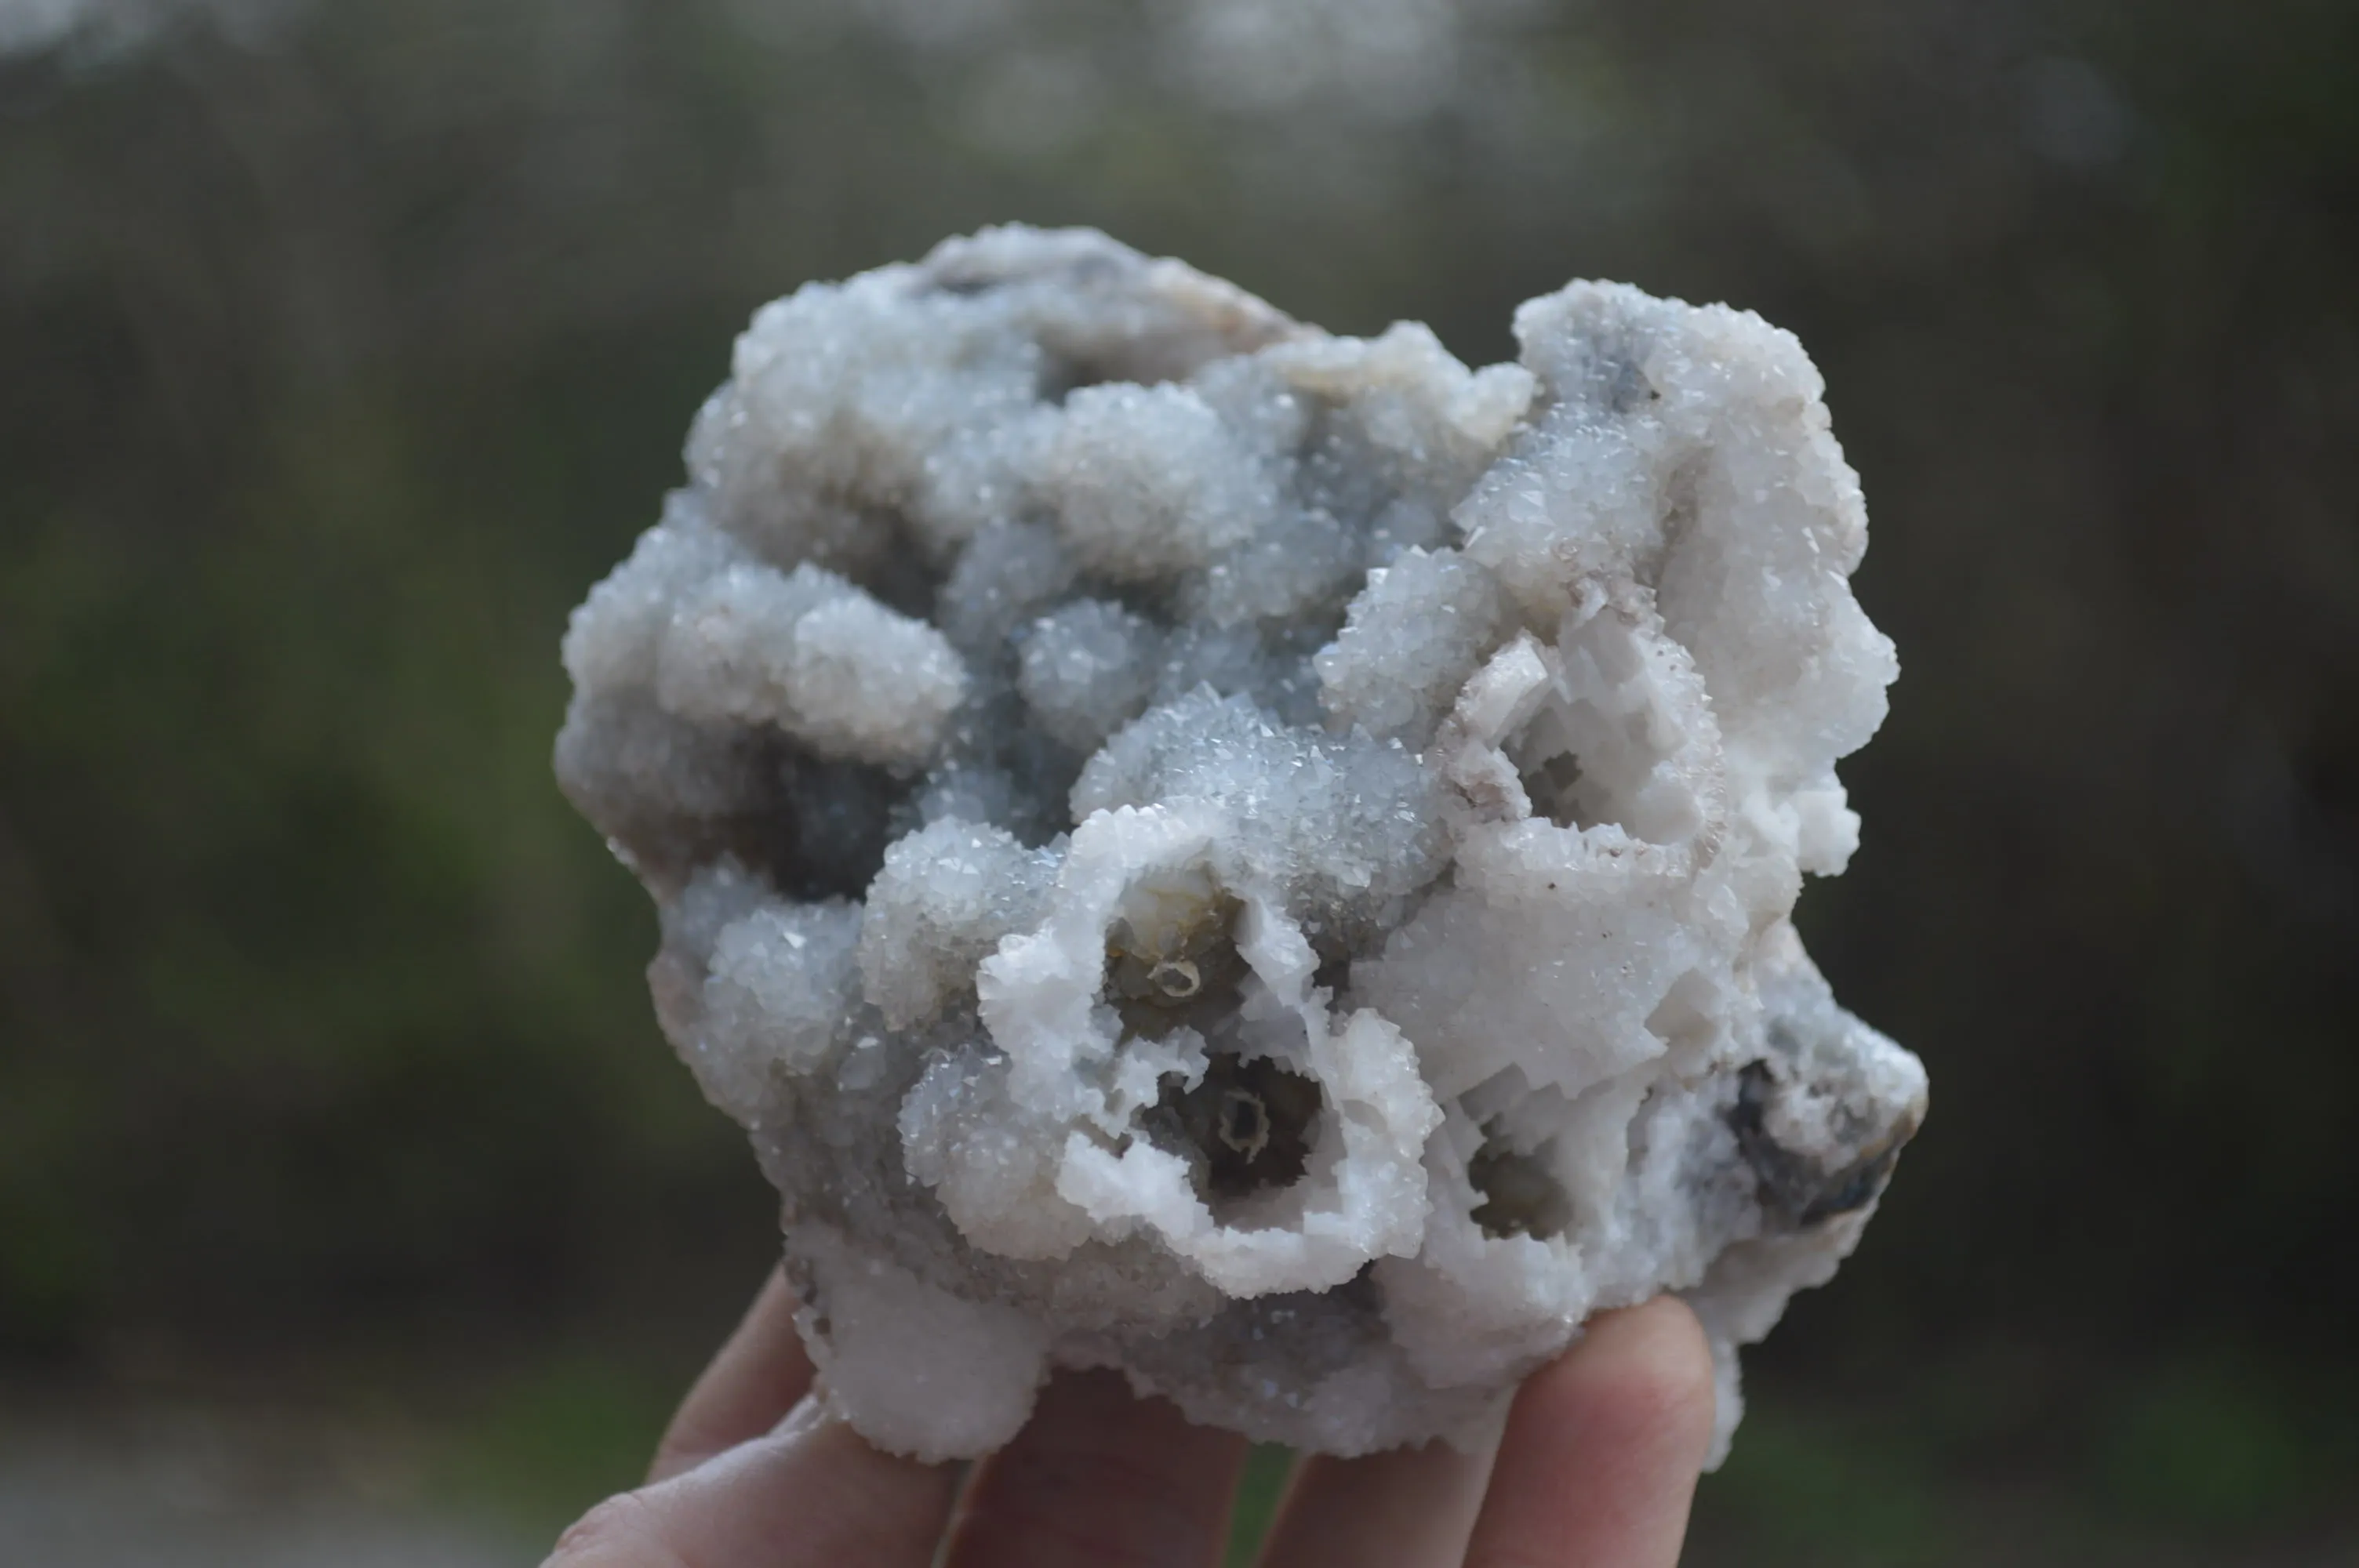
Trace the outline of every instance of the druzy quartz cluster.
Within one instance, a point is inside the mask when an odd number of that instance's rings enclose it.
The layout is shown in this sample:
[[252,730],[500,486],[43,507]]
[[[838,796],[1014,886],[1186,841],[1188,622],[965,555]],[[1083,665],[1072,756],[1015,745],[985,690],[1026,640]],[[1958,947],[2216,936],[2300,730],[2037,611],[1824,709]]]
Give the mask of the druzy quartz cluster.
[[1202,1422],[1330,1454],[1483,1435],[1523,1375],[1569,1343],[1589,1313],[1676,1291],[1701,1315],[1719,1359],[1721,1446],[1737,1421],[1735,1354],[1852,1249],[1927,1100],[1918,1060],[1836,1005],[1788,922],[1805,874],[1840,872],[1859,838],[1833,765],[1877,729],[1897,663],[1847,583],[1866,543],[1864,504],[1800,346],[1752,314],[1579,282],[1516,311],[1520,361],[1472,371],[1416,324],[1358,340],[1306,327],[1231,286],[1092,233],[1003,227],[763,308],[688,438],[689,482],[572,618],[563,653],[575,692],[555,754],[563,788],[656,898],[663,937],[649,976],[660,1024],[710,1099],[744,1127],[782,1201],[786,1255],[827,1398],[874,1443],[931,1459],[982,1454],[1013,1435],[1054,1367],[1110,1367]]

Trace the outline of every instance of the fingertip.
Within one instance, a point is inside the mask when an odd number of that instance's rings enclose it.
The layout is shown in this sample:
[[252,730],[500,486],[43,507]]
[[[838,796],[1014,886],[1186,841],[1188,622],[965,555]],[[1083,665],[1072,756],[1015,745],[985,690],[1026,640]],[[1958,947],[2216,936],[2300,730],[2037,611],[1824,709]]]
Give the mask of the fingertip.
[[1262,1552],[1264,1568],[1291,1568],[1304,1564],[1421,1565],[1461,1563],[1480,1504],[1493,1457],[1489,1446],[1470,1454],[1438,1440],[1419,1447],[1400,1448],[1349,1459],[1315,1454],[1298,1465]]
[[1618,1568],[1671,1568],[1677,1562],[1695,1486],[1710,1446],[1714,1417],[1713,1364],[1705,1336],[1692,1311],[1676,1298],[1661,1298],[1642,1306],[1598,1315],[1571,1351],[1529,1377],[1514,1403],[1467,1563],[1613,1563]]
[[1006,1447],[982,1462],[959,1513],[947,1559],[952,1568],[1060,1568],[1118,1563],[1131,1565],[1202,1563],[1217,1555],[1247,1444],[1234,1433],[1194,1424],[1166,1400],[1138,1397],[1116,1376],[1103,1371],[1061,1374],[1044,1389],[1032,1420]]
[[1532,1400],[1546,1413],[1569,1403],[1583,1407],[1586,1419],[1619,1425],[1675,1454],[1690,1454],[1699,1471],[1710,1444],[1716,1402],[1712,1357],[1701,1321],[1682,1299],[1666,1294],[1638,1306],[1608,1312],[1591,1320],[1580,1343],[1528,1381],[1517,1405]]

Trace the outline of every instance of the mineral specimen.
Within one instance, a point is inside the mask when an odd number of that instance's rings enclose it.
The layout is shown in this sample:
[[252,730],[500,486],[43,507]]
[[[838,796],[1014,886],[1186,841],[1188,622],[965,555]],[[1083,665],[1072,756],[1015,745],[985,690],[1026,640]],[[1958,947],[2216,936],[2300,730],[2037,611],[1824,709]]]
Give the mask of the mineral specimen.
[[1681,1292],[1716,1346],[1723,1447],[1737,1416],[1734,1354],[1852,1248],[1927,1099],[1918,1060],[1838,1008],[1788,922],[1805,872],[1840,872],[1858,834],[1832,766],[1880,724],[1895,655],[1850,594],[1865,515],[1804,352],[1755,316],[1580,282],[1516,312],[1522,362],[1470,371],[1415,324],[1368,340],[1332,337],[1176,262],[1149,260],[1093,232],[997,229],[762,308],[688,439],[689,485],[574,615],[563,652],[576,691],[556,752],[562,785],[658,901],[664,936],[649,975],[661,1024],[711,1099],[745,1127],[784,1203],[786,1250],[828,1396],[877,1444],[932,1458],[980,1454],[1014,1433],[1052,1366],[1112,1366],[1201,1421],[1332,1454],[1483,1434],[1518,1380],[1600,1309]]

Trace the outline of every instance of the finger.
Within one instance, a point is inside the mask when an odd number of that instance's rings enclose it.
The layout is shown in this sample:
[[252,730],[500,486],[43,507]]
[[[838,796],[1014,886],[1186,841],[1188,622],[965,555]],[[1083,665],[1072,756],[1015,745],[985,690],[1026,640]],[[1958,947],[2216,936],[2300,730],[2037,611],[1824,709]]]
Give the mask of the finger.
[[1466,1559],[1467,1568],[1674,1568],[1714,1417],[1711,1358],[1700,1325],[1685,1303],[1669,1297],[1594,1319],[1574,1349],[1528,1379],[1514,1403]]
[[809,1390],[814,1372],[792,1322],[797,1302],[781,1271],[774,1271],[736,1329],[690,1390],[658,1446],[649,1480],[662,1481],[775,1427]]
[[948,1568],[1209,1568],[1224,1546],[1230,1506],[1246,1444],[1238,1435],[1190,1424],[1167,1400],[1134,1399],[1119,1379],[1109,1373],[1061,1374],[1044,1391],[1033,1419],[1011,1444],[980,1467],[954,1530]]
[[1467,1454],[1437,1441],[1421,1448],[1401,1449],[1353,1459],[1315,1456],[1299,1465],[1262,1553],[1264,1568],[1322,1568],[1329,1564],[1351,1564],[1357,1568],[1454,1568],[1461,1563],[1491,1464],[1491,1449]]
[[775,1432],[734,1447],[690,1470],[603,1503],[564,1534],[544,1568],[913,1568],[930,1565],[954,1497],[955,1470],[879,1453],[811,1396],[805,1399]]

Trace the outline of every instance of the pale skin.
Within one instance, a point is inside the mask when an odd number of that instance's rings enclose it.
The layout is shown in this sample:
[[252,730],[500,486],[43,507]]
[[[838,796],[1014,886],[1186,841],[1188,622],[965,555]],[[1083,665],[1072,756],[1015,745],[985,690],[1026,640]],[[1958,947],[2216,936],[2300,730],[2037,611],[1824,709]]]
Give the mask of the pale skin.
[[[563,1534],[544,1568],[1211,1568],[1221,1561],[1245,1442],[1234,1434],[1190,1424],[1165,1400],[1135,1399],[1111,1374],[1063,1374],[1051,1380],[1025,1431],[969,1474],[880,1453],[825,1411],[792,1321],[795,1301],[775,1273],[686,1400],[658,1447],[647,1485],[604,1501]],[[1669,1298],[1596,1318],[1571,1350],[1526,1380],[1495,1453],[1471,1456],[1440,1444],[1349,1460],[1313,1458],[1297,1467],[1260,1563],[1274,1568],[1675,1568],[1712,1422],[1712,1368],[1701,1331],[1684,1303]]]

